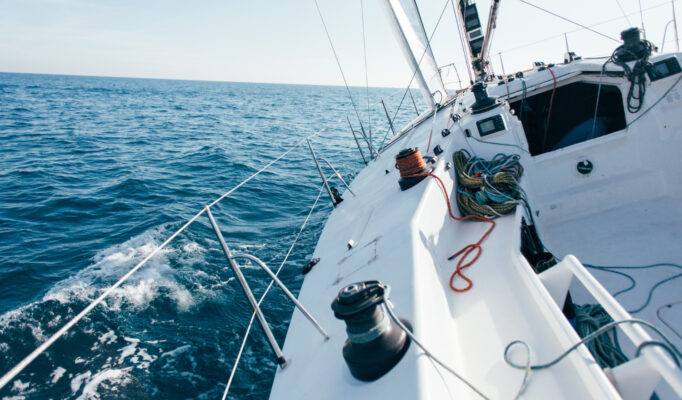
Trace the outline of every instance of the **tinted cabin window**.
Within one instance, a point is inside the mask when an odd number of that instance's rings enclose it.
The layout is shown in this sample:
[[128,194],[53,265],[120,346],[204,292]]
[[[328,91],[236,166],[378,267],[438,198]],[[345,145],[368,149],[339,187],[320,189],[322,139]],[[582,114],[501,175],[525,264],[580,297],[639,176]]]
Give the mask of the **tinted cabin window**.
[[551,94],[551,90],[513,102],[511,106],[523,124],[531,154],[538,155],[565,147],[624,129],[626,125],[622,96],[620,91],[616,86],[602,85],[596,122],[594,118],[598,85],[579,82],[556,88],[548,130],[546,130]]

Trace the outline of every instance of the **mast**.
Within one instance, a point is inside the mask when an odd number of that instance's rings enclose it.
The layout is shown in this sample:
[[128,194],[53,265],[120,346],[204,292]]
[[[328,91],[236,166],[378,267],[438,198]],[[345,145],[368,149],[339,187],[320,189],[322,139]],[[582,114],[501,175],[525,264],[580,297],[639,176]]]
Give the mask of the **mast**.
[[480,59],[482,60],[486,60],[485,63],[487,64],[489,50],[495,28],[496,28],[496,22],[499,4],[501,0],[492,0],[491,6],[489,14],[488,23],[481,52]]
[[477,9],[475,3],[471,0],[458,0],[458,13],[466,34],[472,64],[476,77],[476,81],[485,80],[486,76],[486,67],[488,64],[488,54],[493,33],[496,26],[496,21],[500,0],[492,0],[489,18],[485,36],[484,36]]

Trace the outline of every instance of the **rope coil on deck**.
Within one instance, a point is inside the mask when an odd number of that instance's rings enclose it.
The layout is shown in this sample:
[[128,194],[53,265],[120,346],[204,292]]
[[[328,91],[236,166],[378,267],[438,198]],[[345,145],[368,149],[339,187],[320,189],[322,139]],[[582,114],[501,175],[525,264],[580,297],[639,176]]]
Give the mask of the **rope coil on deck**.
[[497,154],[490,162],[471,155],[463,149],[454,153],[453,158],[458,184],[456,197],[458,207],[461,213],[467,215],[475,215],[493,219],[500,216],[512,213],[521,199],[525,197],[523,192],[518,182],[524,170],[519,161],[520,157],[516,155]]

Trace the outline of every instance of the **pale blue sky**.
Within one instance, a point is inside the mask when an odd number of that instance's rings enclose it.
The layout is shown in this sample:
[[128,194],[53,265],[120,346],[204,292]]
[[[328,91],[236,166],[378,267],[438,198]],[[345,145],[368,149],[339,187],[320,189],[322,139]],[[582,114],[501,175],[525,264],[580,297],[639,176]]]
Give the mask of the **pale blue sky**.
[[[0,71],[232,81],[325,84],[338,85],[342,82],[316,10],[313,0],[263,1],[212,0],[190,1],[166,0],[135,1],[121,0],[0,0]],[[565,50],[563,32],[568,32],[571,49],[584,56],[608,55],[617,44],[585,31],[573,32],[576,27],[515,0],[502,0],[497,30],[492,46],[493,64],[499,74],[498,52],[502,51],[507,73],[528,68],[532,61],[560,62]],[[410,73],[389,31],[378,0],[364,0],[370,85],[404,87],[410,77]],[[350,84],[364,86],[365,81],[360,13],[360,0],[318,0]],[[594,27],[615,39],[628,25],[616,0],[530,0],[587,26],[615,18],[613,22]],[[439,65],[457,61],[461,76],[466,76],[452,12],[449,7],[434,40],[433,47]],[[648,38],[660,46],[665,25],[672,17],[671,0],[641,0]],[[428,33],[432,29],[446,1],[442,0],[418,1]],[[633,25],[640,25],[639,0],[619,0]],[[487,18],[490,0],[478,0],[477,5],[484,24]],[[672,26],[668,31],[666,51],[674,50]],[[543,39],[549,39],[527,47],[515,48]]]

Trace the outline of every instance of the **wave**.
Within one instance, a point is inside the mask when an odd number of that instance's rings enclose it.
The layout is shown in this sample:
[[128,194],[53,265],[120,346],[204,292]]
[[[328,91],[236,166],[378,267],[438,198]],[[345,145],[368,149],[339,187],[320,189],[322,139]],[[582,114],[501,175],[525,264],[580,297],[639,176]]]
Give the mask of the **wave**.
[[[202,244],[187,238],[178,238],[174,245],[161,250],[141,269],[117,289],[75,329],[53,347],[48,356],[52,365],[42,378],[44,387],[62,386],[71,390],[71,396],[81,399],[98,399],[106,392],[106,398],[115,397],[116,389],[125,386],[126,394],[137,390],[145,392],[140,382],[135,379],[135,371],[149,371],[153,363],[162,357],[165,365],[179,357],[194,359],[189,353],[191,345],[178,346],[175,350],[163,351],[162,341],[151,341],[129,336],[126,330],[136,336],[145,334],[136,327],[125,328],[119,325],[133,324],[141,313],[140,319],[164,313],[175,315],[192,314],[204,301],[211,300],[222,303],[230,299],[222,296],[226,286],[233,278],[220,277],[216,271],[206,271],[199,268],[206,265],[207,250]],[[170,233],[170,226],[159,226],[96,254],[90,265],[73,276],[57,283],[38,301],[0,315],[0,363],[3,369],[7,369],[20,360],[15,355],[25,354],[47,338],[87,304],[101,294],[104,290],[157,248]],[[11,391],[16,398],[31,397],[42,385],[36,385],[37,378],[32,375],[29,383],[15,378]],[[142,324],[153,327],[153,320]],[[191,382],[199,378],[186,376]],[[60,345],[67,348],[56,349]]]

